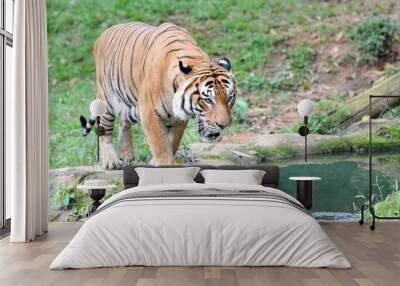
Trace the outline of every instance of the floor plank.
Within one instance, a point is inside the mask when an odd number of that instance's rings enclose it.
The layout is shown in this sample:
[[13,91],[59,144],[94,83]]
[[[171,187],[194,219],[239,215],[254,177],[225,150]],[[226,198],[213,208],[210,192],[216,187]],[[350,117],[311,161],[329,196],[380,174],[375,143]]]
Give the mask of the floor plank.
[[367,225],[363,226],[353,223],[327,223],[321,224],[330,237],[344,253],[352,264],[353,269],[314,269],[278,267],[129,267],[76,270],[63,270],[51,271],[47,269],[51,262],[80,228],[81,223],[50,223],[49,233],[29,244],[10,244],[7,238],[0,240],[0,285],[5,286],[27,285],[31,286],[40,285],[82,285],[86,286],[95,285],[177,286],[183,285],[206,286],[226,285],[231,286],[301,285],[308,286],[330,285],[381,286],[399,285],[398,279],[400,271],[400,223],[380,223],[374,232],[370,231]]

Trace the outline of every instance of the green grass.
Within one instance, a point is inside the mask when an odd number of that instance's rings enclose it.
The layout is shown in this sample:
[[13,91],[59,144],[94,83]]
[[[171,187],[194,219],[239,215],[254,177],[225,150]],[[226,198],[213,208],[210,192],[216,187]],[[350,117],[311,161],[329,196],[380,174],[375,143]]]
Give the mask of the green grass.
[[[346,14],[350,11],[367,14],[377,9],[389,12],[385,7],[367,7],[357,3],[345,3],[339,4],[334,1],[256,0],[241,1],[227,0],[196,1],[144,0],[118,0],[114,1],[96,0],[73,1],[69,0],[53,0],[47,2],[48,24],[49,71],[49,112],[50,168],[91,164],[96,161],[96,141],[93,133],[86,138],[80,136],[79,115],[89,115],[89,104],[95,97],[95,69],[92,57],[92,48],[97,37],[106,29],[115,24],[132,21],[140,21],[155,25],[165,22],[172,22],[184,27],[191,32],[198,43],[210,56],[225,55],[231,59],[234,72],[238,81],[239,95],[242,99],[235,114],[236,120],[229,132],[235,132],[247,128],[244,110],[255,105],[264,104],[268,98],[275,97],[279,98],[283,94],[291,96],[298,90],[310,85],[310,73],[317,52],[307,40],[292,41],[299,32],[320,32],[328,38],[337,31],[339,23],[321,22],[332,17]],[[137,162],[148,160],[150,154],[140,126],[135,126],[134,131],[134,142]],[[199,141],[195,122],[191,122],[183,140],[186,145]],[[276,54],[282,58],[273,70],[266,68]]]
[[[308,126],[310,133],[315,134],[321,134],[330,135],[335,134],[340,130],[341,126],[341,122],[345,116],[348,116],[350,112],[341,106],[345,103],[346,93],[341,93],[321,100],[315,104],[315,109],[309,118],[309,122]],[[296,133],[300,126],[304,124],[301,120],[291,127],[283,129],[282,132],[292,132]]]
[[298,45],[288,52],[288,59],[287,64],[282,67],[275,75],[270,81],[270,85],[272,89],[277,90],[293,90],[297,89],[302,85],[303,85],[308,78],[312,66],[312,62],[315,52],[310,46],[310,44],[306,42],[303,42]]
[[375,204],[374,206],[376,213],[378,216],[389,217],[398,217],[400,212],[400,191],[395,191],[387,196],[384,200]]
[[[367,153],[369,146],[369,138],[367,134],[365,135],[353,135],[355,136],[341,138],[340,140],[331,140],[323,142],[317,145],[317,149],[319,154],[336,154],[349,152],[354,153]],[[372,152],[383,152],[396,151],[400,150],[400,143],[399,138],[388,137],[384,136],[376,135],[372,135]]]
[[268,161],[266,160],[283,159],[281,158],[287,159],[295,157],[297,154],[296,150],[294,149],[290,146],[286,144],[280,144],[272,148],[257,148],[254,150],[252,150],[252,154],[254,152],[258,162],[261,163]]
[[[382,176],[376,175],[373,180],[373,187],[372,202],[375,212],[377,216],[386,217],[398,217],[400,212],[400,190],[399,183],[398,179]],[[355,197],[362,200],[363,200],[365,204],[368,204],[368,198],[365,194],[360,194]],[[372,219],[371,213],[367,209],[364,214],[365,214],[365,221],[371,221]],[[354,210],[359,210],[356,206]]]

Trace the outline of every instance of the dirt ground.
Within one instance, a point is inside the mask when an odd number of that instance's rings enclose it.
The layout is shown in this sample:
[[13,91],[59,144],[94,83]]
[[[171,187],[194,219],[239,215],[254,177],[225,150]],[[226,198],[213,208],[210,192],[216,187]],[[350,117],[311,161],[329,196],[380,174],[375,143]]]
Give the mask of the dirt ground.
[[[302,32],[294,30],[296,36],[282,44],[288,48],[292,47],[305,40],[309,42],[315,54],[309,78],[318,79],[306,84],[297,91],[291,91],[290,99],[282,101],[282,95],[278,93],[257,106],[250,104],[247,119],[251,129],[226,136],[222,142],[239,143],[249,142],[258,134],[268,134],[281,132],[283,128],[288,128],[301,120],[297,111],[297,104],[302,98],[307,98],[317,102],[325,98],[333,98],[340,93],[345,95],[345,100],[349,100],[370,87],[381,77],[385,75],[384,64],[389,64],[395,69],[400,69],[400,63],[398,55],[374,64],[367,64],[358,62],[358,53],[348,36],[348,30],[357,23],[363,19],[356,15],[351,15],[332,17],[324,20],[327,24],[340,23],[339,31],[330,36],[320,32]],[[283,61],[282,54],[277,52],[269,61],[265,69],[266,74],[276,71]],[[252,97],[248,94],[243,94],[248,98]],[[390,17],[396,18],[394,14]]]

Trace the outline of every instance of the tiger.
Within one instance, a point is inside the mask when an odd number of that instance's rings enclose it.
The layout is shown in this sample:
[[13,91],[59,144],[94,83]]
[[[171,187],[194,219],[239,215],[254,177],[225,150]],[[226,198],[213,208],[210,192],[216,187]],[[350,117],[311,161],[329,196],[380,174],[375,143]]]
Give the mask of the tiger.
[[[93,51],[96,70],[96,97],[105,103],[106,111],[100,118],[99,128],[101,161],[104,169],[120,168],[130,163],[134,158],[134,152],[131,128],[133,123],[140,123],[152,155],[150,165],[174,165],[176,154],[189,119],[196,118],[198,122],[198,132],[203,140],[210,142],[219,140],[222,130],[230,126],[232,119],[232,109],[235,103],[237,91],[236,81],[231,69],[231,61],[226,57],[211,58],[200,48],[187,30],[175,24],[167,23],[155,26],[139,22],[131,22],[113,26],[104,31],[96,40]],[[119,153],[114,150],[112,133],[116,116],[120,116],[119,133]],[[82,134],[87,135],[96,121],[95,118],[86,119],[81,115]]]

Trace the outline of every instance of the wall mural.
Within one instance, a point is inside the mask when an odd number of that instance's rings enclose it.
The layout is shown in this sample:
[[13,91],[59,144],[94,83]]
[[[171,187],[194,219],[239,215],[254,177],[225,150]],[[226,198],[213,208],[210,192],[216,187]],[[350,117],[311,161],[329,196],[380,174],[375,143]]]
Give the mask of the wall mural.
[[[221,131],[231,124],[231,112],[236,99],[236,81],[232,73],[230,60],[224,57],[212,59],[199,47],[188,31],[174,24],[166,23],[157,27],[138,22],[134,22],[112,26],[95,41],[94,52],[96,67],[96,78],[97,98],[106,103],[106,109],[100,120],[100,148],[103,167],[107,169],[121,168],[134,159],[131,125],[137,123],[141,124],[152,154],[151,165],[170,165],[175,163],[175,155],[189,119],[198,119],[198,131],[203,140],[214,141],[220,138]],[[112,135],[116,116],[120,116],[119,147],[118,155],[114,150]],[[88,124],[83,120],[83,134],[87,135],[95,118],[91,119]]]
[[[47,3],[49,59],[49,80],[50,220],[71,221],[85,219],[91,200],[85,192],[76,188],[86,178],[104,179],[117,188],[106,192],[106,198],[122,190],[120,169],[126,164],[278,164],[281,168],[281,189],[293,195],[297,187],[288,177],[306,175],[321,176],[315,187],[314,215],[321,220],[358,221],[359,207],[368,200],[368,95],[400,94],[399,21],[400,4],[397,0],[373,1],[331,1],[254,0],[166,1],[162,0],[112,1],[97,0],[77,1],[54,0]],[[380,215],[394,215],[400,209],[399,196],[400,100],[395,99],[373,106],[372,119],[374,161],[373,184],[374,192],[373,203]],[[305,120],[298,112],[298,103],[306,98],[315,106],[308,116],[308,161],[304,161],[304,138],[297,132]],[[97,157],[97,118],[89,107],[96,98],[105,104],[99,118],[100,162]]]

